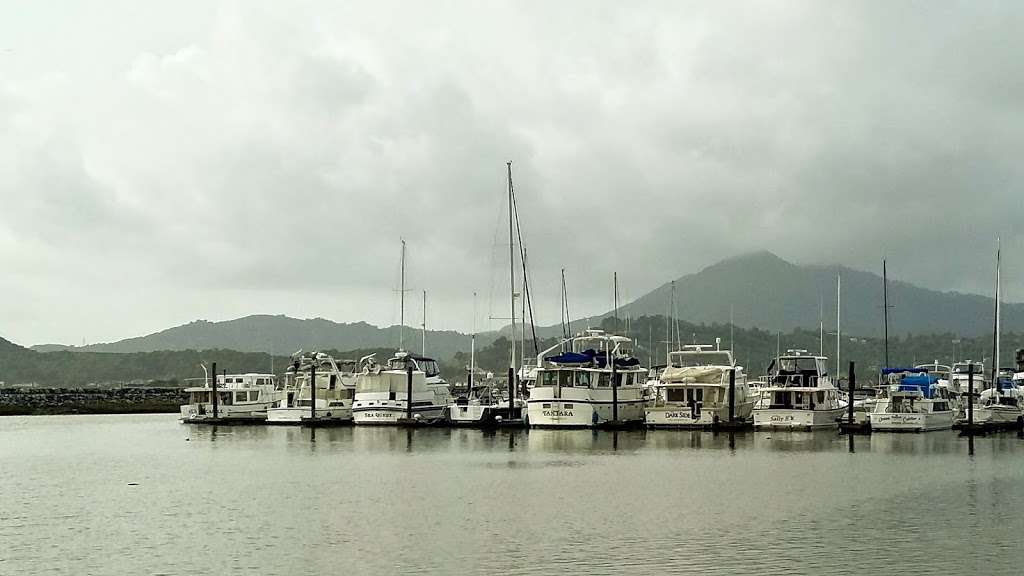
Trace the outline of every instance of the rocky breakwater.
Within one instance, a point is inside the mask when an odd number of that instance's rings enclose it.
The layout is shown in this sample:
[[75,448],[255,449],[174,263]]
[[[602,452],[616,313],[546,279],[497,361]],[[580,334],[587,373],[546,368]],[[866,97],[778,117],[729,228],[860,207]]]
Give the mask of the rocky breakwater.
[[179,406],[187,402],[187,394],[176,388],[125,387],[108,389],[94,388],[0,388],[0,415],[75,414],[102,414],[178,412]]

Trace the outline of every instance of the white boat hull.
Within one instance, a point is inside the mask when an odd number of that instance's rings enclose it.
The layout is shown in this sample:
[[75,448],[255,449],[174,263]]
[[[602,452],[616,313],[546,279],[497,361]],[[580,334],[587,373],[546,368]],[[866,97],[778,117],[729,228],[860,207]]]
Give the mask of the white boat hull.
[[[267,412],[275,402],[260,402],[262,403],[223,405],[218,405],[218,420],[266,420]],[[204,404],[189,404],[180,406],[180,417],[183,422],[190,423],[199,423],[213,419],[213,406],[209,403]]]
[[[528,402],[528,422],[531,427],[560,427],[575,428],[599,426],[613,421],[615,410],[611,401],[594,401],[587,399],[537,399],[531,398]],[[644,421],[644,408],[645,400],[641,398],[618,401],[617,413],[618,423],[640,422]]]
[[869,413],[869,419],[872,431],[890,431],[897,432],[902,431],[915,432],[951,429],[954,419],[954,415],[952,411],[930,413],[899,413],[877,412]]
[[[705,428],[714,426],[717,422],[729,422],[729,406],[724,406],[713,408],[702,408],[699,414],[695,416],[685,404],[650,407],[645,408],[645,423],[648,427],[667,428],[675,427],[684,428]],[[754,405],[753,401],[736,404],[734,408],[734,417],[736,421],[741,422],[747,421],[751,416]]]
[[1024,414],[1019,408],[1010,406],[981,406],[975,405],[973,412],[973,419],[976,424],[986,424],[1005,425],[1018,423]]
[[754,409],[753,414],[755,428],[803,430],[838,427],[837,420],[846,408],[840,407],[831,409],[817,409],[813,410],[805,409],[772,408]]
[[[309,407],[281,407],[267,410],[267,424],[297,425],[301,424],[304,418],[309,418],[311,414]],[[340,407],[318,408],[316,411],[316,416],[318,420],[330,420],[347,421],[352,420],[352,411],[350,407]]]
[[[352,409],[353,422],[357,425],[395,425],[406,418],[408,412],[404,405],[363,405],[357,401]],[[415,406],[412,411],[413,419],[429,421],[443,417],[446,411],[446,405],[429,405],[427,406]]]

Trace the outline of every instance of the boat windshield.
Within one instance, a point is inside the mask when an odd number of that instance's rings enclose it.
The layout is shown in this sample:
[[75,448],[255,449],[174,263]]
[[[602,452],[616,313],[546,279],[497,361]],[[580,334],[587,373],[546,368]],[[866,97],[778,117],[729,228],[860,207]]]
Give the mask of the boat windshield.
[[732,362],[731,355],[727,352],[719,352],[674,352],[670,354],[671,365],[676,368],[680,368],[706,366],[731,366]]

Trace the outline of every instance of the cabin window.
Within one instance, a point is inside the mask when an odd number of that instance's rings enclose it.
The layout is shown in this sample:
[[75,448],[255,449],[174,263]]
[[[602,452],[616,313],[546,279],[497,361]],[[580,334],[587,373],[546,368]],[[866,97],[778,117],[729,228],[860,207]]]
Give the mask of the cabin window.
[[791,392],[774,392],[774,403],[770,406],[773,408],[791,408],[793,404],[791,400]]
[[614,386],[617,388],[622,386],[623,376],[623,374],[617,372],[615,373],[614,374]]
[[549,409],[551,408],[551,404],[549,403],[545,403],[541,405],[543,409]]
[[798,405],[803,404],[803,393],[801,392],[796,392],[795,394],[795,398],[794,402]]
[[672,402],[685,402],[685,394],[686,390],[678,388],[667,388],[666,391],[666,400]]
[[574,405],[572,404],[565,404],[564,403],[563,408],[567,410],[572,409],[573,409]]
[[824,391],[821,391],[817,392],[817,402],[822,405],[825,401],[825,393]]
[[225,393],[217,393],[220,397],[220,402],[224,405],[233,405],[233,394],[229,392]]
[[609,387],[609,382],[610,374],[602,372],[598,374],[598,387],[605,388]]
[[558,373],[545,371],[541,373],[541,385],[553,387],[557,384]]
[[564,387],[572,387],[572,372],[563,370],[558,372],[558,382],[559,386]]
[[591,380],[591,374],[588,372],[581,371],[576,373],[575,377],[576,383],[574,384],[578,387],[589,388]]

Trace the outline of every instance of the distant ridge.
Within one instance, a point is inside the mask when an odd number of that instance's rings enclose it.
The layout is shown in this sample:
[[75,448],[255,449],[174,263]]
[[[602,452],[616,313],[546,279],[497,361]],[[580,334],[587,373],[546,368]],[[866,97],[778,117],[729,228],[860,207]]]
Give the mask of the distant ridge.
[[[817,329],[819,322],[819,302],[826,330],[834,330],[836,314],[835,288],[837,274],[842,274],[842,330],[846,335],[879,336],[883,331],[882,300],[882,279],[879,274],[835,265],[799,265],[791,263],[768,251],[758,251],[724,260],[676,280],[676,301],[679,318],[696,323],[729,323],[731,307],[736,326],[788,331],[797,328]],[[972,337],[992,333],[993,298],[976,295],[929,290],[901,281],[893,281],[894,266],[890,265],[889,295],[890,309],[890,335],[946,333]],[[633,316],[667,314],[671,288],[668,282],[623,307],[619,315],[627,313]],[[1003,323],[1008,331],[1024,324],[1024,304],[1003,304]]]
[[[818,330],[820,302],[825,330],[835,330],[835,275],[842,273],[843,306],[842,325],[843,334],[868,337],[882,335],[882,280],[879,274],[835,265],[796,265],[766,250],[731,257],[675,280],[678,319],[700,324],[729,323],[731,310],[736,326],[786,332],[799,328]],[[144,336],[114,342],[76,347],[49,343],[31,347],[35,351],[139,352],[220,349],[288,355],[298,348],[347,350],[397,346],[399,326],[380,328],[364,322],[340,323],[320,318],[300,319],[279,315],[254,315],[222,322],[199,320]],[[889,279],[890,331],[893,336],[912,334],[944,334],[973,337],[991,334],[993,299],[984,296],[931,290]],[[668,315],[670,283],[666,283],[620,308],[620,316]],[[469,336],[458,332],[432,330],[427,332],[427,353],[440,359],[453,357],[456,352],[469,352]],[[1024,327],[1024,304],[1003,303],[1003,327],[1008,332]],[[407,348],[418,352],[420,334],[416,328],[406,327]],[[501,332],[478,333],[477,349],[489,345]],[[562,330],[557,326],[537,327],[539,337],[558,336]],[[612,312],[588,318],[595,327]],[[581,326],[580,319],[574,319],[574,330]],[[890,272],[898,276],[898,268],[890,266]]]
[[[281,315],[252,315],[232,320],[219,322],[200,320],[151,334],[110,343],[93,344],[79,347],[44,344],[32,349],[43,352],[64,351],[112,352],[116,353],[212,349],[216,348],[235,350],[242,352],[263,352],[286,356],[299,348],[306,350],[328,349],[345,350],[379,347],[393,347],[397,345],[399,326],[380,328],[364,322],[339,323],[321,318],[299,319]],[[427,330],[427,354],[440,358],[449,358],[459,351],[469,351],[469,337],[455,331],[437,331]],[[420,350],[420,331],[406,327],[406,347],[414,352]],[[486,345],[490,339],[478,337],[478,345]]]

